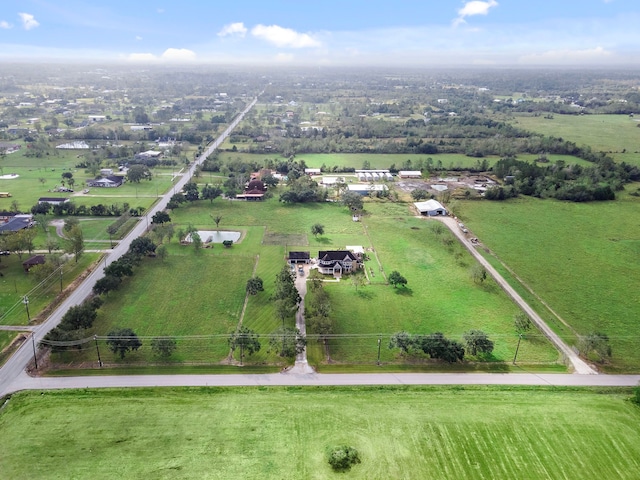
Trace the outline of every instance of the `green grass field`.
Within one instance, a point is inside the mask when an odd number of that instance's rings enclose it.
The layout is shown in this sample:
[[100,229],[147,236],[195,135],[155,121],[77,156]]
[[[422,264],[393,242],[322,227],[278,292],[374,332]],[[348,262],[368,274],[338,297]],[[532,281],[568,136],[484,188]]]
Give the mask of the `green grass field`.
[[[426,220],[414,218],[406,204],[368,202],[363,222],[353,222],[347,210],[336,203],[300,205],[285,205],[274,199],[264,202],[231,202],[224,200],[182,206],[170,213],[176,228],[184,228],[190,223],[200,229],[215,228],[210,214],[223,216],[219,228],[244,231],[242,240],[229,249],[217,245],[196,255],[191,246],[180,246],[175,240],[168,245],[169,257],[164,264],[158,259],[148,259],[118,291],[108,295],[106,304],[100,309],[94,332],[104,336],[113,326],[133,328],[138,335],[221,335],[207,340],[182,339],[170,362],[221,361],[228,352],[226,337],[236,326],[244,297],[245,283],[254,270],[264,280],[265,291],[249,298],[243,324],[261,334],[263,349],[245,360],[251,364],[271,363],[279,361],[268,348],[268,335],[281,325],[270,299],[277,273],[283,266],[287,250],[306,250],[316,257],[319,250],[341,249],[348,245],[361,245],[368,250],[374,248],[386,272],[398,269],[409,279],[409,288],[397,290],[388,286],[372,251],[367,267],[372,284],[356,291],[347,277],[339,284],[327,284],[337,333],[361,337],[331,340],[330,351],[332,360],[344,364],[375,364],[377,336],[384,335],[382,359],[385,363],[403,363],[397,352],[386,349],[390,335],[404,329],[417,335],[440,331],[460,341],[464,331],[474,328],[485,330],[497,344],[492,357],[484,358],[497,365],[512,360],[517,340],[513,327],[513,317],[518,310],[492,281],[477,286],[470,278],[471,258],[458,244],[444,247],[441,237],[433,234]],[[558,361],[558,353],[545,341],[531,334],[521,345],[519,361],[530,366],[551,365]],[[75,352],[63,356],[64,361],[97,361],[93,346],[87,345],[87,351],[79,357]],[[129,362],[150,361],[149,341],[145,340],[143,349],[127,357]],[[325,359],[316,342],[310,342],[309,357],[313,364],[322,364]],[[317,237],[310,235],[310,228],[319,218],[325,225],[325,234]],[[232,299],[233,308],[221,308],[225,299]],[[424,368],[424,361],[418,360],[416,367]],[[301,244],[287,244],[290,239]]]
[[638,147],[638,139],[640,139],[640,131],[638,119],[623,115],[564,115],[554,114],[552,119],[547,119],[542,116],[516,116],[513,122],[517,127],[551,136],[559,137],[574,142],[578,145],[587,145],[597,151],[616,152],[616,159],[636,165],[640,165],[640,154]]
[[[638,307],[635,294],[640,288],[640,269],[637,260],[640,249],[637,216],[640,198],[621,193],[615,202],[574,203],[524,198],[506,202],[465,202],[461,210],[465,222],[476,235],[508,265],[567,322],[579,333],[602,332],[610,336],[613,349],[612,365],[604,367],[611,370],[637,371],[640,359],[636,346],[640,333],[637,321]],[[631,185],[628,190],[634,190],[638,187]]]
[[[0,431],[3,441],[0,469],[6,479],[124,478],[185,479],[198,478],[328,479],[332,478],[473,479],[519,478],[535,479],[588,478],[634,479],[640,467],[640,409],[628,401],[629,392],[550,388],[381,387],[271,388],[252,388],[133,389],[26,392],[13,395],[0,414]],[[327,462],[326,449],[345,444],[357,448],[362,461],[347,473],[334,473]]]

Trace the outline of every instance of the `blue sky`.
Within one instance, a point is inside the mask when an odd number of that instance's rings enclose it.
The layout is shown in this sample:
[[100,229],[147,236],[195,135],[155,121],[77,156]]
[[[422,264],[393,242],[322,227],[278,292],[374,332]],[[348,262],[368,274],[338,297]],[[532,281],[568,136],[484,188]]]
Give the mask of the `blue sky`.
[[234,1],[206,0],[157,1],[135,0],[82,1],[78,0],[2,0],[0,7],[0,61],[27,60],[119,61],[157,63],[205,63],[342,65],[417,66],[491,65],[607,65],[640,66],[640,0],[635,0],[368,0],[321,0],[317,2],[306,0],[238,0]]

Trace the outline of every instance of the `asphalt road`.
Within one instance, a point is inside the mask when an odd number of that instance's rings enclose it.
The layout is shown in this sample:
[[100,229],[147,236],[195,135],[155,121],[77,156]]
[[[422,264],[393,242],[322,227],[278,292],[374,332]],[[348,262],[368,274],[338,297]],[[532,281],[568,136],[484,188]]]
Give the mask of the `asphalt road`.
[[84,388],[165,387],[221,386],[355,386],[378,385],[504,385],[622,387],[637,386],[640,381],[640,375],[596,375],[562,374],[509,373],[502,374],[488,373],[436,373],[432,374],[416,373],[343,374],[293,373],[208,375],[144,375],[122,376],[70,377],[51,378],[45,377],[30,377],[23,371],[0,396],[22,390],[38,390]]
[[[185,184],[190,181],[196,166],[204,161],[226,138],[235,128],[245,115],[258,102],[256,97],[233,121],[225,130],[203,153],[190,167],[171,190],[162,195],[153,207],[149,209],[127,236],[104,258],[99,267],[95,269],[45,321],[33,331],[35,343],[39,342],[48,332],[59,324],[63,316],[70,307],[81,304],[91,293],[94,285],[103,275],[103,268],[121,257],[128,249],[131,241],[140,236],[148,229],[151,218],[156,212],[164,210],[174,191],[181,191]],[[19,377],[33,357],[33,342],[26,341],[0,369],[0,396],[7,392],[12,390],[11,384]]]

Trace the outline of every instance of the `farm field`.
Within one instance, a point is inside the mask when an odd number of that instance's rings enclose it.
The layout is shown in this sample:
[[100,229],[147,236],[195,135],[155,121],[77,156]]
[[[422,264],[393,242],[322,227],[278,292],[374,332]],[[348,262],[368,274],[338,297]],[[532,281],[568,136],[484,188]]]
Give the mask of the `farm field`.
[[[607,371],[638,371],[640,359],[636,346],[640,331],[637,324],[638,307],[635,293],[640,287],[640,271],[637,261],[640,245],[637,215],[640,199],[623,192],[615,202],[572,203],[526,198],[505,202],[465,202],[461,209],[462,217],[473,233],[512,269],[568,323],[579,333],[602,332],[610,337],[612,349],[611,363],[604,366]],[[627,191],[636,190],[638,185],[628,185]],[[575,343],[575,338],[565,338],[570,343]]]
[[[552,119],[548,119],[543,116],[516,116],[512,123],[517,127],[543,134],[562,138],[574,142],[579,146],[588,144],[594,151],[615,152],[635,152],[635,156],[630,157],[626,160],[637,165],[640,160],[640,154],[638,154],[638,140],[640,136],[640,132],[638,119],[624,115],[566,115],[554,114]],[[631,162],[634,157],[637,162]]]
[[[87,477],[98,479],[118,478],[242,478],[315,479],[338,478],[471,479],[518,478],[572,478],[578,468],[580,478],[636,478],[640,462],[640,409],[629,401],[629,391],[617,390],[604,392],[588,389],[417,387],[246,388],[137,389],[41,391],[15,393],[0,414],[0,432],[4,441],[0,469],[7,478],[59,479]],[[334,473],[328,465],[326,451],[341,444],[357,448],[362,460],[347,473]]]

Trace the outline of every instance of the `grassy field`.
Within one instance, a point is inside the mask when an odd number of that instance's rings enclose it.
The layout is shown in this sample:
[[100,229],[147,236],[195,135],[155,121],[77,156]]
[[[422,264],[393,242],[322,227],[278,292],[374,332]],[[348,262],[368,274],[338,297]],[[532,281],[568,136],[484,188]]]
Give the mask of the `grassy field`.
[[[177,229],[191,224],[200,229],[214,228],[211,214],[223,216],[220,228],[244,232],[241,241],[228,250],[218,245],[195,254],[191,246],[179,246],[175,240],[169,245],[169,257],[164,264],[158,260],[148,260],[120,290],[109,295],[99,314],[95,332],[104,335],[114,326],[133,328],[138,335],[221,335],[207,340],[206,347],[194,340],[183,340],[171,362],[202,361],[201,350],[206,349],[208,361],[221,360],[228,352],[225,335],[235,329],[244,297],[244,285],[254,270],[264,281],[265,291],[249,298],[243,324],[262,335],[263,349],[245,361],[256,364],[278,360],[267,348],[267,336],[281,325],[270,300],[276,274],[282,268],[287,250],[306,250],[316,257],[319,250],[341,249],[348,245],[361,245],[372,253],[367,266],[372,285],[356,291],[347,277],[339,284],[327,284],[337,334],[364,336],[332,341],[330,350],[333,361],[374,365],[378,335],[384,335],[385,348],[382,353],[383,362],[402,363],[395,352],[386,348],[390,334],[404,329],[415,334],[439,331],[460,340],[464,331],[474,328],[485,330],[496,343],[494,355],[484,360],[503,364],[512,359],[517,341],[512,322],[517,309],[490,280],[480,287],[470,279],[471,258],[458,244],[445,248],[441,237],[433,234],[426,220],[414,218],[406,204],[367,203],[367,214],[361,222],[353,222],[347,210],[336,203],[297,205],[285,205],[274,198],[265,202],[247,203],[222,200],[182,206],[170,213]],[[527,365],[554,364],[558,359],[557,352],[546,342],[531,335],[520,348],[519,361]],[[400,270],[409,280],[409,288],[398,291],[387,285],[372,248],[379,257],[384,271]],[[309,360],[317,365],[325,361],[321,349],[313,341],[309,347]],[[319,218],[325,226],[325,234],[316,238],[309,233],[311,227]],[[145,347],[129,358],[132,362],[149,360],[148,340]],[[83,360],[95,361],[95,352],[88,345]],[[233,308],[220,309],[227,297],[232,299]]]
[[513,122],[517,127],[551,136],[559,137],[574,142],[578,145],[587,145],[597,151],[624,153],[624,157],[616,158],[636,165],[640,164],[640,152],[638,152],[638,140],[640,136],[640,132],[638,119],[623,115],[564,115],[554,114],[552,119],[548,119],[543,116],[517,116]]
[[[612,365],[605,367],[611,370],[637,371],[640,364],[640,354],[636,348],[640,330],[637,322],[638,308],[636,292],[640,289],[640,267],[637,260],[640,249],[637,214],[640,203],[640,198],[622,193],[616,202],[573,203],[525,198],[507,202],[466,202],[461,210],[465,222],[478,237],[504,261],[567,322],[579,333],[602,332],[610,336],[613,349]],[[636,190],[637,184],[627,190]]]
[[[3,275],[0,279],[0,324],[7,325],[28,325],[28,320],[25,308],[22,302],[23,296],[28,295],[30,316],[33,320],[60,292],[60,278],[55,276],[46,281],[41,283],[32,275],[25,274],[21,262],[30,257],[26,252],[21,261],[18,256],[13,254],[2,259]],[[65,264],[62,277],[63,288],[67,286],[99,258],[99,254],[93,253],[86,253],[79,258],[77,265],[72,258]]]
[[[3,441],[0,469],[6,479],[122,478],[204,478],[327,479],[334,478],[473,479],[518,478],[538,479],[583,478],[635,479],[640,465],[640,409],[627,400],[630,394],[620,391],[604,392],[582,389],[423,387],[389,387],[263,388],[217,388],[102,390],[30,392],[14,394],[0,414],[0,431]],[[327,462],[326,450],[344,444],[357,448],[362,461],[347,473],[333,473]]]

